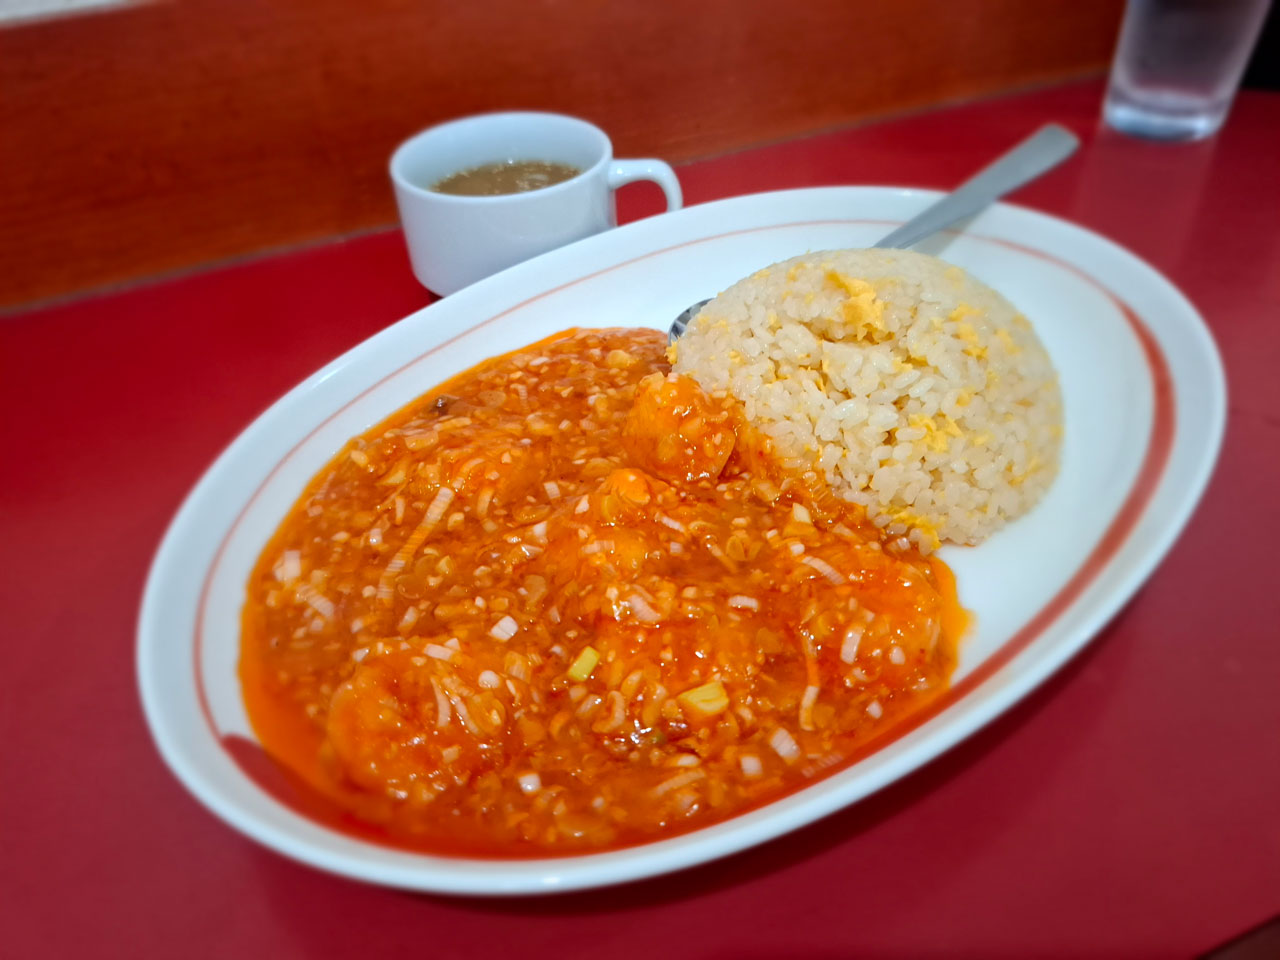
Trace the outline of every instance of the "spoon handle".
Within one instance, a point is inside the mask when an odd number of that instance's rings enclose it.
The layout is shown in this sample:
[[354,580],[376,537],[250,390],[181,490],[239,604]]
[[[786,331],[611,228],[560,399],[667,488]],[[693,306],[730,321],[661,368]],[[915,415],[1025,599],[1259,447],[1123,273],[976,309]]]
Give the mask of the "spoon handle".
[[967,180],[954,190],[893,231],[874,245],[879,248],[907,248],[930,235],[979,212],[1001,197],[1045,173],[1070,156],[1079,146],[1079,138],[1060,125],[1048,124]]

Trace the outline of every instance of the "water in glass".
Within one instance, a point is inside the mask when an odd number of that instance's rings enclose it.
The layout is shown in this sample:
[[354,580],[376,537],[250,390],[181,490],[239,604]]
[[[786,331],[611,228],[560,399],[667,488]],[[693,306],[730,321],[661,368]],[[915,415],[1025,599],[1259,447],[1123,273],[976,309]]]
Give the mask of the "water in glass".
[[1129,0],[1113,64],[1103,115],[1109,125],[1123,132],[1160,139],[1195,139],[1215,133],[1225,119],[1271,0]]

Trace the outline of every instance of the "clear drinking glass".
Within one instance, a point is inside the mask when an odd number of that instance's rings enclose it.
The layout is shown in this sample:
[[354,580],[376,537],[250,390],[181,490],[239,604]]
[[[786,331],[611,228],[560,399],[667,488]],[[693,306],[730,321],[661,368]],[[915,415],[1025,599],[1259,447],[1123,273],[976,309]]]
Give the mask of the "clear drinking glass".
[[1114,60],[1103,113],[1107,124],[1126,133],[1158,139],[1196,139],[1214,134],[1224,121],[1270,5],[1270,0],[1129,0]]

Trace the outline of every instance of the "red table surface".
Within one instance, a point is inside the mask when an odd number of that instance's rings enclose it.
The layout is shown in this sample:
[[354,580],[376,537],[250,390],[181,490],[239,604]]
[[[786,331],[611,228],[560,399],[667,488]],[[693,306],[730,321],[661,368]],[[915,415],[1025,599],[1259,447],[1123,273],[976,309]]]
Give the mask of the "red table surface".
[[[931,765],[864,802],[782,839],[711,865],[623,887],[548,898],[485,900],[409,895],[321,874],[262,849],[208,815],[163,767],[144,726],[134,682],[134,622],[148,562],[179,501],[219,450],[263,408],[315,368],[428,300],[410,275],[399,234],[386,232],[0,319],[0,387],[5,463],[0,482],[3,697],[0,701],[0,829],[3,839],[2,932],[5,956],[371,956],[406,948],[421,956],[650,957],[1191,956],[1280,911],[1280,590],[1275,573],[1280,450],[1280,95],[1243,93],[1224,132],[1210,143],[1171,146],[1132,141],[1096,129],[1101,87],[1090,82],[959,107],[708,160],[679,171],[690,203],[771,188],[873,182],[946,188],[1043,121],[1058,119],[1081,133],[1086,145],[1075,159],[1016,198],[1114,237],[1167,273],[1205,313],[1225,357],[1232,395],[1226,446],[1206,498],[1175,548],[1147,585],[1085,652],[1016,709]],[[621,200],[624,219],[657,210],[656,190],[632,187]]]

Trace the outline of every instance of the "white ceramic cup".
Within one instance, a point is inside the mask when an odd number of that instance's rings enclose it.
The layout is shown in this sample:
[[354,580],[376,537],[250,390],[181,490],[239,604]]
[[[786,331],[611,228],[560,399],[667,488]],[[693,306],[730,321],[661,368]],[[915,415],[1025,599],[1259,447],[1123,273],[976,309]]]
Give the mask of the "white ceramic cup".
[[[504,112],[467,117],[430,128],[405,141],[393,154],[389,168],[415,277],[430,290],[444,296],[487,276],[536,255],[616,226],[615,189],[638,180],[652,180],[663,189],[669,211],[682,207],[682,191],[671,166],[658,159],[614,160],[610,138],[596,126],[571,116],[536,112]],[[493,196],[466,196],[435,192],[429,188],[445,177],[472,167],[509,160],[529,160],[571,165],[583,171],[567,181],[526,192]]]

